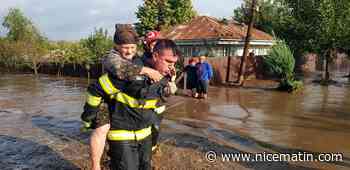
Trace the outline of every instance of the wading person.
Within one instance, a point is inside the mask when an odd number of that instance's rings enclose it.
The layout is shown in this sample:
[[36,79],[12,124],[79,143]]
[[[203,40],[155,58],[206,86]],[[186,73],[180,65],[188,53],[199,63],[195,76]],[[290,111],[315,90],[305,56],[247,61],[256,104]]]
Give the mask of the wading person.
[[[129,80],[136,76],[141,75],[146,75],[154,81],[159,81],[163,76],[157,71],[153,69],[132,63],[132,60],[135,58],[138,39],[137,35],[133,29],[129,27],[117,27],[116,25],[116,30],[114,38],[114,47],[106,57],[103,63],[104,67],[109,74],[121,80]],[[103,112],[96,114],[95,110],[99,110],[101,99],[100,94],[97,94],[88,90],[87,101],[84,107],[84,112],[82,118],[85,122],[86,127],[93,126],[90,128],[97,128],[91,133],[90,144],[90,151],[91,165],[93,170],[101,170],[100,163],[104,148],[107,134],[110,128],[109,120],[109,116],[107,112]]]
[[199,64],[198,62],[196,66],[197,68],[197,73],[198,81],[197,88],[199,96],[199,98],[203,98],[206,99],[208,94],[209,80],[213,77],[213,73],[211,65],[206,61],[206,56],[208,56],[209,55],[205,52],[202,52],[198,54],[199,58]]
[[[97,82],[89,86],[89,91],[100,95],[100,99],[107,103],[109,108],[110,116],[111,129],[108,133],[107,137],[110,145],[111,169],[151,169],[151,149],[152,145],[151,138],[152,134],[151,130],[151,126],[160,123],[159,116],[165,109],[164,103],[164,98],[175,91],[169,84],[170,78],[175,72],[175,63],[177,60],[177,51],[175,43],[170,40],[159,40],[155,46],[152,58],[146,61],[145,65],[149,66],[159,71],[165,77],[157,83],[152,83],[150,79],[146,76],[136,76],[137,78],[129,81],[121,80],[116,77],[107,74],[100,77]],[[98,110],[89,110],[98,114]]]
[[199,97],[198,96],[197,89],[198,80],[197,73],[197,69],[196,65],[198,62],[198,58],[194,57],[189,60],[189,64],[185,67],[184,71],[186,72],[187,76],[186,80],[187,82],[186,88],[187,87],[191,92],[191,96],[195,98]]

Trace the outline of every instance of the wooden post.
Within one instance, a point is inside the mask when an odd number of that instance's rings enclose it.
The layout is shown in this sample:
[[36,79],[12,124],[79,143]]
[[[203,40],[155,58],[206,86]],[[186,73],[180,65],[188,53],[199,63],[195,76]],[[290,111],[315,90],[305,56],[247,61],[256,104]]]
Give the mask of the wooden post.
[[230,78],[231,66],[231,55],[229,55],[228,58],[227,64],[228,64],[227,68],[226,79],[226,83],[229,83],[230,82]]
[[185,72],[183,77],[184,79],[184,86],[183,88],[186,92],[187,88],[187,73]]
[[247,28],[247,33],[245,41],[244,49],[243,54],[240,65],[240,68],[238,76],[238,80],[237,81],[238,85],[242,86],[244,82],[244,78],[246,62],[247,55],[248,55],[251,36],[251,33],[254,22],[255,9],[256,7],[257,0],[252,0],[251,10],[250,15],[248,29]]

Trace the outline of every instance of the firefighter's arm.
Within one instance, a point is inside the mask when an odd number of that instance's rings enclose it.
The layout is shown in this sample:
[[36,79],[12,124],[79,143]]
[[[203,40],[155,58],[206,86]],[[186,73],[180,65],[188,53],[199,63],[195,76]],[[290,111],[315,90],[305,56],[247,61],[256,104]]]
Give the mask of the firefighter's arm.
[[98,81],[88,86],[88,90],[87,88],[86,101],[84,106],[84,110],[81,116],[81,118],[83,122],[85,128],[91,128],[92,125],[96,119],[97,115],[98,114],[100,110],[100,106],[103,101],[104,93]]

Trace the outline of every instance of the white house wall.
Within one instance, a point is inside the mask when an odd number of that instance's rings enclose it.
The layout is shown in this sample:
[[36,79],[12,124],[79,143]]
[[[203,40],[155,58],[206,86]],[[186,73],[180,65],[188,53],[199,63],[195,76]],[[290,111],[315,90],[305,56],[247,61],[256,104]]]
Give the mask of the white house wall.
[[[193,56],[196,52],[208,49],[210,49],[211,54],[216,57],[229,56],[243,56],[243,51],[244,41],[239,40],[225,39],[213,39],[209,40],[177,40],[175,41],[177,45],[179,45],[180,48],[183,53],[185,57]],[[250,46],[251,48],[248,52],[253,52],[255,55],[264,56],[268,54],[268,50],[270,49],[273,44],[273,41],[267,40],[254,40],[250,42]]]
[[[216,57],[231,56],[243,56],[243,46],[235,45],[215,46],[201,46],[198,45],[194,46],[180,46],[180,49],[185,57],[189,57],[194,55],[195,54],[199,51],[208,50],[208,51],[211,55]],[[251,46],[249,53],[252,52],[256,55],[260,56],[264,56],[267,55],[270,48],[269,46]]]
[[[256,48],[252,47],[254,48],[249,49],[249,53],[253,52],[255,55],[260,56],[266,56],[268,54],[269,48]],[[244,49],[245,48],[241,47],[237,49],[235,53],[235,56],[243,56],[243,53]]]

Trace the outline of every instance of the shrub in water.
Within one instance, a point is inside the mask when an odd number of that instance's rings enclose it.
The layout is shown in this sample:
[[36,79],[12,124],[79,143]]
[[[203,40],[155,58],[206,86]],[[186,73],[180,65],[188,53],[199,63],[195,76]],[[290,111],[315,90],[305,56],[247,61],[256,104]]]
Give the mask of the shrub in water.
[[295,60],[293,55],[290,49],[287,44],[283,41],[282,42],[281,40],[276,42],[276,43],[272,48],[269,53],[268,56],[264,57],[264,64],[268,71],[273,74],[280,78],[280,84],[278,89],[285,91],[291,92],[296,90],[302,87],[302,82],[300,81],[295,80],[294,75]]

